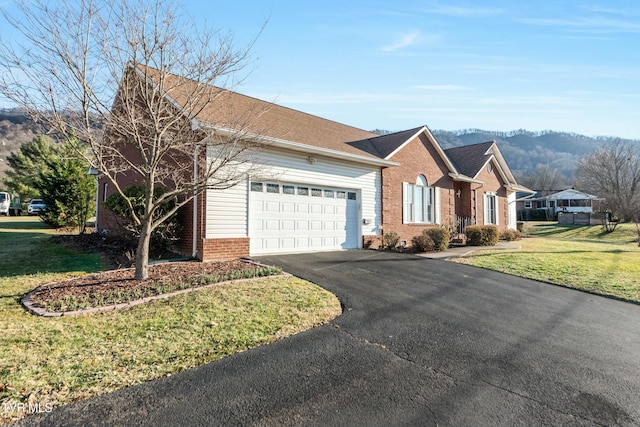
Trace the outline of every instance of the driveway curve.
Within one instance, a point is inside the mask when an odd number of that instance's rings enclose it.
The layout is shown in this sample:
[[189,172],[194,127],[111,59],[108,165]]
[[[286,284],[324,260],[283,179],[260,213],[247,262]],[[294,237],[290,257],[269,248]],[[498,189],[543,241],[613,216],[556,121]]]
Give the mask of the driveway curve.
[[337,252],[260,257],[262,262],[281,266],[284,270],[318,284],[335,293],[343,303],[344,313],[330,324],[166,378],[83,401],[23,420],[21,425],[270,425],[449,425],[456,426],[605,425],[640,426],[640,306],[463,265],[400,254],[370,251]]

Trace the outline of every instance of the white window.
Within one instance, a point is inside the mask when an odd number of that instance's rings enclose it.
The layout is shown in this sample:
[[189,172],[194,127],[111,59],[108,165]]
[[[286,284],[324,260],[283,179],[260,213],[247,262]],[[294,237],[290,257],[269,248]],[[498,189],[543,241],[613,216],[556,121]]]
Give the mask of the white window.
[[532,207],[532,201],[524,201],[524,208],[527,209],[531,209]]
[[433,223],[437,222],[436,214],[437,196],[436,188],[428,186],[426,178],[421,174],[416,181],[416,184],[403,183],[403,223]]
[[497,225],[498,223],[498,213],[497,198],[495,193],[486,193],[484,196],[484,225],[492,224]]

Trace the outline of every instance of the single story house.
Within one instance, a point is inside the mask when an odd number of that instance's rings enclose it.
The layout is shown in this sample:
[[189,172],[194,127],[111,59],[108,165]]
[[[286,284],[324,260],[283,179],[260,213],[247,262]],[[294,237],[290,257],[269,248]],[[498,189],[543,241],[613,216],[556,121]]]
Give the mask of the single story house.
[[539,219],[556,220],[560,212],[569,213],[592,213],[598,210],[603,199],[591,194],[577,190],[574,188],[570,188],[559,191],[538,191],[532,195],[523,194],[523,197],[519,198],[517,204],[518,218],[524,220],[534,220]]
[[[181,210],[183,233],[178,249],[201,260],[227,259],[253,255],[378,247],[383,233],[395,232],[408,243],[426,227],[442,224],[495,224],[501,229],[516,228],[516,191],[530,191],[518,185],[495,141],[444,150],[426,126],[386,135],[381,135],[233,92],[224,92],[201,110],[196,117],[187,117],[196,136],[198,129],[205,128],[219,135],[235,132],[220,111],[249,117],[243,130],[244,137],[260,143],[250,161],[255,166],[242,182],[225,190],[206,190]],[[137,67],[132,74],[152,85],[158,85],[157,72],[147,67]],[[98,207],[101,229],[117,233],[116,224],[102,205]],[[177,92],[166,95],[167,102],[177,106],[176,115],[184,102]],[[114,189],[105,181],[99,185],[99,199],[104,200]],[[216,148],[206,138],[201,141],[207,155]],[[177,76],[170,77],[186,84],[200,84]],[[221,91],[211,85],[211,91]]]

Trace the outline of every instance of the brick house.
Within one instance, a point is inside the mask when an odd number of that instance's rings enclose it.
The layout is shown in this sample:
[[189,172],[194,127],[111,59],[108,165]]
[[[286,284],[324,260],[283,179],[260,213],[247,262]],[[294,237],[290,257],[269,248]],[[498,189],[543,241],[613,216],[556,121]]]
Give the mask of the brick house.
[[[463,219],[469,224],[495,224],[502,229],[515,228],[515,191],[526,190],[517,184],[496,144],[492,142],[444,150],[426,126],[383,136],[233,92],[224,92],[201,110],[196,117],[187,117],[193,138],[199,137],[198,129],[206,129],[218,135],[232,134],[235,130],[227,119],[231,111],[236,115],[250,117],[242,131],[245,138],[260,142],[250,163],[257,166],[242,182],[226,190],[205,190],[181,210],[180,219],[183,229],[178,250],[201,260],[226,259],[258,254],[348,249],[378,246],[383,232],[396,231],[406,242],[427,227]],[[99,208],[100,228],[116,234],[117,225],[108,211],[100,204]],[[105,179],[99,185],[99,200],[105,200],[114,190]],[[203,137],[201,156],[209,156],[214,148],[208,137]],[[176,114],[181,114],[179,106],[187,100],[167,95],[167,102],[177,105]],[[154,73],[145,72],[143,76],[154,84]],[[182,78],[186,84],[198,84]]]

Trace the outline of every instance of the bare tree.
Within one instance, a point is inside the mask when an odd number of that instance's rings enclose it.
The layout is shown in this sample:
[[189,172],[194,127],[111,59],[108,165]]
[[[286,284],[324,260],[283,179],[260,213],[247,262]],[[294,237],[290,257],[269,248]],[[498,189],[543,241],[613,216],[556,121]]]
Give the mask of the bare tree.
[[538,164],[535,171],[518,179],[518,181],[528,188],[538,190],[560,190],[568,187],[569,178],[563,174],[560,170],[552,168],[548,164],[546,165]]
[[[225,101],[229,100],[227,88],[237,83],[247,64],[251,44],[238,50],[229,34],[200,28],[180,14],[181,6],[165,0],[87,0],[53,3],[43,0],[18,1],[20,15],[5,17],[26,41],[21,44],[0,44],[0,94],[25,108],[37,120],[61,135],[72,135],[88,147],[91,161],[127,201],[133,222],[141,228],[135,263],[137,280],[148,277],[149,238],[153,230],[175,212],[205,190],[229,188],[245,178],[250,171],[249,155],[255,147],[256,129],[252,128],[252,121],[260,112],[247,109],[239,117]],[[125,195],[123,182],[145,185],[145,206],[143,215],[137,215],[132,203]],[[161,216],[155,213],[168,200],[175,200],[175,207]],[[200,125],[214,117],[227,131]],[[168,189],[160,198],[154,198],[154,189],[160,185]]]
[[577,174],[580,186],[598,196],[606,198],[606,205],[614,215],[625,221],[638,223],[640,219],[640,153],[638,144],[630,141],[617,140],[607,146],[583,157],[578,163]]

